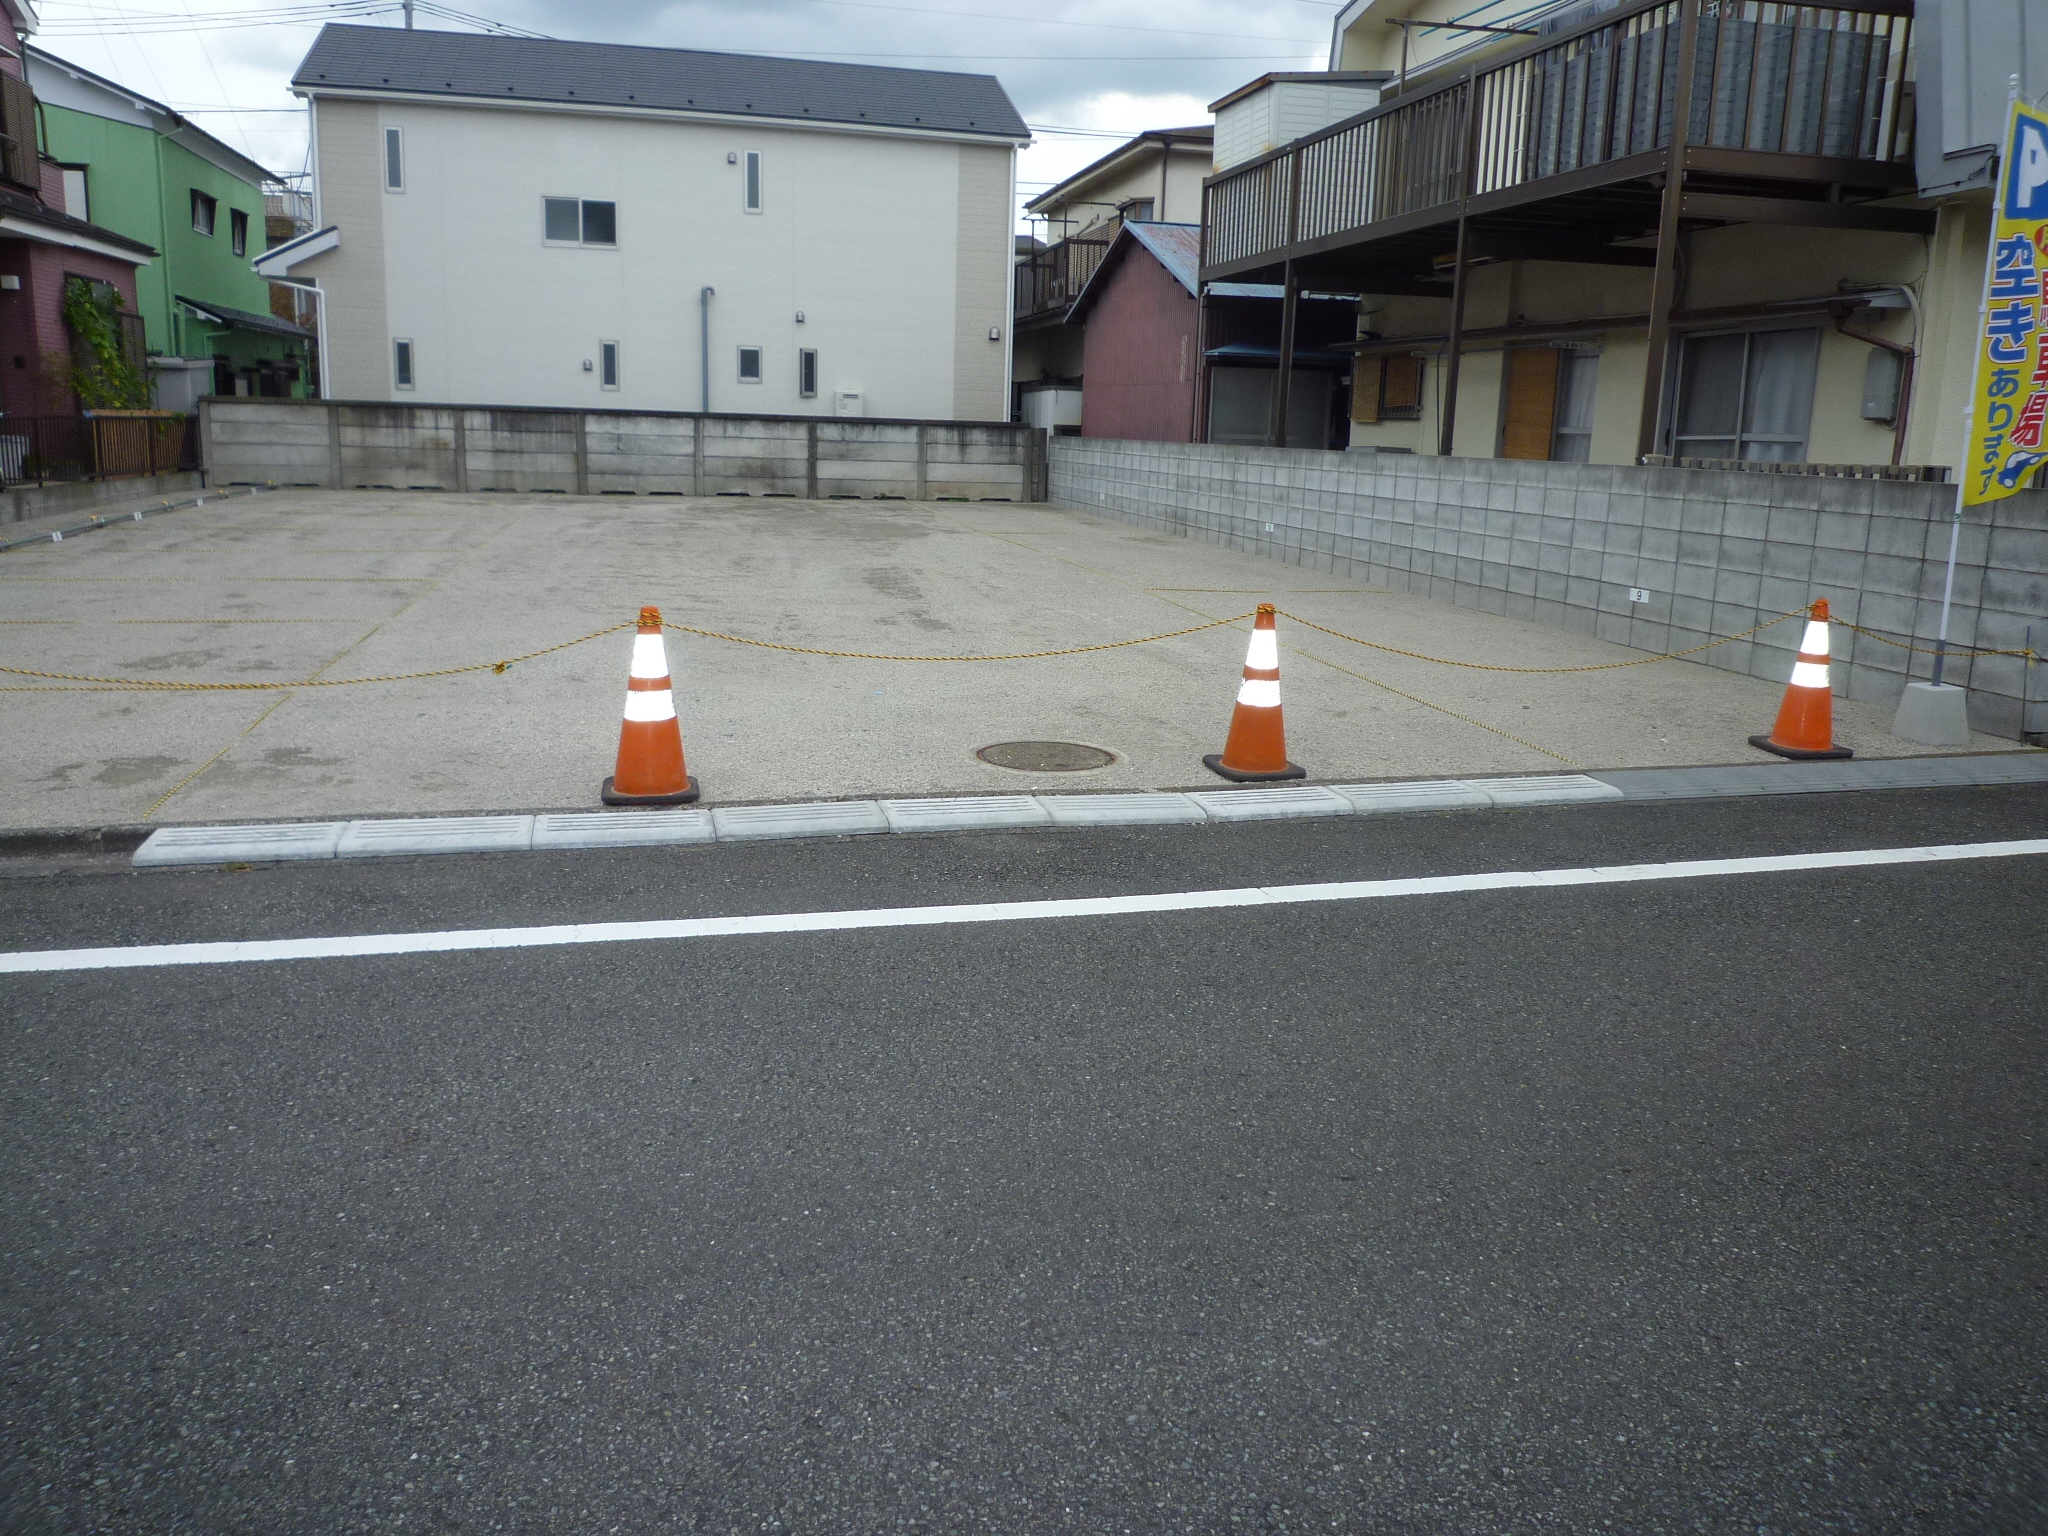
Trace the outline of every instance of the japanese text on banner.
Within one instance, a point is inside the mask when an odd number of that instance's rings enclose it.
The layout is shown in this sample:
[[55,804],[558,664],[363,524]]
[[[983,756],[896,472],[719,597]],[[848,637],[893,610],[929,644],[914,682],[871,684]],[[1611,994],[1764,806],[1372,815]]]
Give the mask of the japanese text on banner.
[[1994,212],[1976,382],[1972,398],[1971,435],[1962,487],[1964,505],[1981,504],[2013,494],[2048,455],[2048,275],[2048,117],[2018,102],[2014,104]]

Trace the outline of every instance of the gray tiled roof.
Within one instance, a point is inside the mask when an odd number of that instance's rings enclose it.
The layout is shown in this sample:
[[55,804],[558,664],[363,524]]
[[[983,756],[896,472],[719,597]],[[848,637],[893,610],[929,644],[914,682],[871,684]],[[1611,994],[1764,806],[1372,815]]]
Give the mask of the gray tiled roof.
[[992,76],[673,49],[331,24],[324,28],[292,79],[298,90],[390,91],[439,96],[697,111],[785,120],[833,122],[1022,138],[1029,132],[998,80]]

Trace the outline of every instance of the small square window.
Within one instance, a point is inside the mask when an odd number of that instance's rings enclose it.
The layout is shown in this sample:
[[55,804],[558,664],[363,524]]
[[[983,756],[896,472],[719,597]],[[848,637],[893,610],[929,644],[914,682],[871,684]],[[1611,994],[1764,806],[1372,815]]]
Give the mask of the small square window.
[[249,214],[241,209],[231,209],[230,214],[232,253],[239,258],[247,254],[249,226]]
[[201,234],[210,237],[215,233],[217,201],[214,197],[197,189],[190,189],[192,229]]
[[393,343],[394,386],[399,389],[410,389],[414,387],[414,364],[413,343],[408,339],[395,339]]
[[619,344],[615,341],[600,341],[600,385],[602,389],[613,390],[619,389]]
[[404,190],[404,178],[402,132],[399,127],[385,127],[384,132],[384,174],[386,190],[395,192]]
[[586,244],[616,245],[616,203],[609,201],[586,201],[581,203],[582,217],[581,240]]
[[548,197],[544,201],[544,236],[547,241],[571,243],[581,241],[580,203],[577,199]]
[[738,382],[757,384],[762,383],[762,349],[757,346],[743,346],[738,348]]
[[760,213],[763,207],[762,154],[757,151],[747,151],[745,155],[745,212]]
[[816,350],[806,348],[799,351],[799,396],[805,398],[812,398],[818,394],[818,354]]

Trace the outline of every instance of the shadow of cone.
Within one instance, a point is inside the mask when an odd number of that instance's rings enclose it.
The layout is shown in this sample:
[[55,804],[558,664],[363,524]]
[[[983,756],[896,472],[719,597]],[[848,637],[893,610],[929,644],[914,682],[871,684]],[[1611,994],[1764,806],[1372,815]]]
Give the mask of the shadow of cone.
[[1288,762],[1280,695],[1275,607],[1262,603],[1257,609],[1240,687],[1223,753],[1203,756],[1204,766],[1221,777],[1242,783],[1306,778],[1306,769]]
[[1751,746],[1792,760],[1852,758],[1853,751],[1832,742],[1832,696],[1830,672],[1831,643],[1828,601],[1815,600],[1774,727],[1769,734],[1748,737]]
[[608,805],[680,805],[699,799],[699,783],[686,772],[682,741],[665,654],[662,620],[657,607],[642,607],[634,644],[615,772],[601,783],[601,800]]

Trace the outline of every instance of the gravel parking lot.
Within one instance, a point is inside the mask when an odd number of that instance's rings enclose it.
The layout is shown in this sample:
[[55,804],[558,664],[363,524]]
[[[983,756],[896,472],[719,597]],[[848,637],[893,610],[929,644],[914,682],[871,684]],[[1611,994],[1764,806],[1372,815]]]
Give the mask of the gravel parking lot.
[[[1260,601],[1381,644],[1499,666],[1578,666],[1631,659],[1624,647],[1329,577],[1072,511],[1041,505],[284,491],[228,501],[0,556],[0,665],[95,678],[259,684],[249,691],[142,691],[11,676],[0,764],[0,826],[37,827],[592,806],[614,749],[631,635],[625,631],[510,668],[405,682],[317,688],[292,684],[462,667],[576,639],[657,602],[671,621],[787,645],[930,656],[1035,651],[1129,639],[1244,613]],[[668,643],[690,762],[711,803],[894,794],[1215,787],[1199,760],[1223,745],[1244,639],[1226,627],[1128,648],[1040,660],[942,664],[811,656],[674,634]],[[1325,780],[1747,761],[1779,702],[1777,685],[1685,662],[1546,676],[1446,667],[1348,643],[1281,620],[1291,755]],[[977,748],[1018,738],[1085,742],[1115,754],[1109,766],[1081,773],[1020,773],[979,762]],[[1837,701],[1837,738],[1867,756],[1924,751],[1887,736],[1888,711]],[[2016,743],[1980,736],[1980,750],[2014,750]]]

